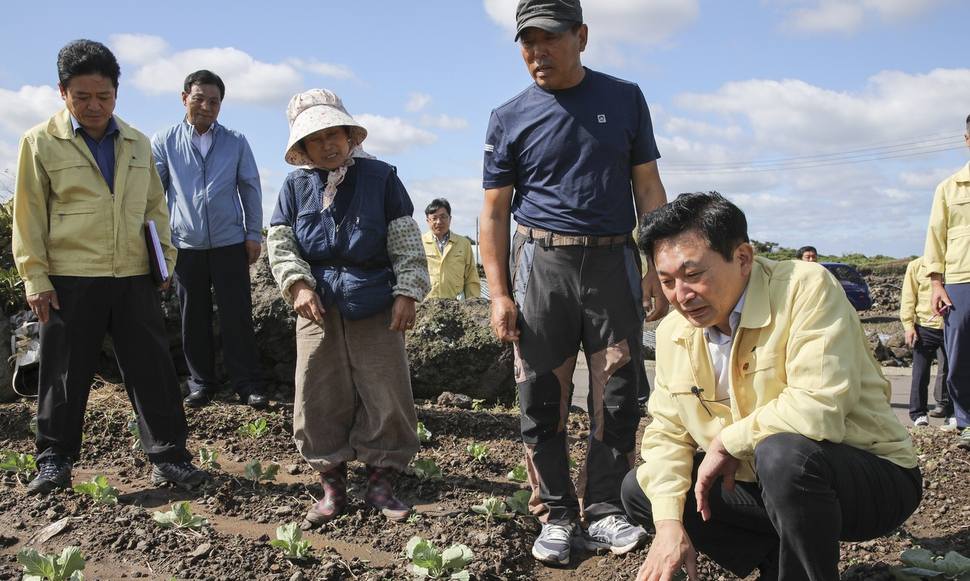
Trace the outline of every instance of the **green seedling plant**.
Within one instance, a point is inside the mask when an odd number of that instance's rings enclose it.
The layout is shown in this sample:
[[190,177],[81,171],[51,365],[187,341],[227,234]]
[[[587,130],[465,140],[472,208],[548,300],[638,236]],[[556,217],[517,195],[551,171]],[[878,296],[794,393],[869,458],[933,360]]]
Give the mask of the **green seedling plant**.
[[269,431],[267,423],[264,418],[260,418],[252,422],[246,423],[239,427],[237,431],[241,435],[245,437],[256,439],[260,438],[266,435]]
[[509,509],[515,513],[527,516],[531,515],[529,508],[529,502],[531,498],[531,491],[525,490],[521,490],[516,492],[512,495],[506,498],[505,502]]
[[487,460],[489,451],[487,446],[484,444],[475,442],[468,445],[466,449],[475,461],[484,463]]
[[507,478],[513,482],[522,483],[526,482],[527,478],[527,473],[526,469],[524,465],[519,464],[515,467],[508,473]]
[[412,466],[414,474],[423,480],[439,480],[443,477],[442,472],[436,463],[430,459],[415,459]]
[[495,497],[484,497],[480,504],[471,507],[474,512],[482,516],[486,522],[492,522],[498,520],[507,520],[512,518],[516,515],[509,511],[506,502],[499,498]]
[[472,411],[482,411],[485,409],[485,405],[486,399],[472,399]]
[[934,579],[964,581],[970,581],[970,559],[955,551],[950,551],[944,556],[938,557],[926,549],[918,548],[903,551],[899,558],[906,566],[905,568],[894,570],[893,575],[901,581],[917,581],[921,579]]
[[417,437],[422,444],[429,443],[433,434],[425,427],[424,423],[419,421],[416,428]]
[[71,546],[63,549],[60,555],[48,555],[40,553],[33,549],[23,549],[17,553],[17,560],[24,568],[23,581],[83,581],[84,577],[83,572],[85,561],[78,547]]
[[25,484],[30,481],[33,476],[37,471],[37,467],[35,459],[31,454],[18,453],[14,451],[3,451],[0,455],[3,458],[0,461],[0,470],[13,473],[20,484]]
[[270,463],[263,467],[260,462],[255,460],[245,464],[245,477],[253,481],[254,488],[262,481],[274,481],[280,467],[278,463]]
[[108,479],[103,475],[96,475],[88,482],[79,483],[72,486],[75,492],[89,496],[96,502],[102,504],[118,504],[118,490],[109,484]]
[[28,427],[32,434],[36,437],[38,434],[39,427],[37,415],[31,417],[29,422]]
[[199,451],[199,463],[201,468],[208,469],[220,469],[221,465],[217,461],[219,456],[219,452],[215,450],[211,450],[203,447]]
[[462,544],[453,545],[440,552],[432,543],[417,536],[413,536],[407,543],[405,552],[407,557],[411,562],[409,569],[416,579],[445,579],[457,581],[468,581],[471,577],[465,567],[473,560],[473,554],[470,548]]
[[129,419],[127,423],[127,430],[131,436],[130,449],[133,450],[138,450],[141,446],[140,429],[137,416],[133,414]]
[[165,512],[155,511],[153,514],[153,518],[158,524],[164,528],[185,529],[199,531],[209,523],[206,519],[198,515],[193,514],[189,501],[180,501],[171,505],[171,510]]
[[297,560],[306,558],[312,549],[310,542],[302,538],[302,532],[297,523],[291,523],[279,526],[276,530],[276,539],[270,541],[270,545],[284,551],[284,558]]

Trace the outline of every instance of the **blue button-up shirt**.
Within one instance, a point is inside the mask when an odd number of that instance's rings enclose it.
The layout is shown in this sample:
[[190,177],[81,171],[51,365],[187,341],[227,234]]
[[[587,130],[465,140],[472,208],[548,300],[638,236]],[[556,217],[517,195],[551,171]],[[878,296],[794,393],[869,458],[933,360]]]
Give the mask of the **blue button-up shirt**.
[[120,132],[113,116],[110,118],[104,134],[100,140],[94,140],[71,114],[71,120],[75,135],[80,133],[96,162],[110,190],[113,194],[115,163],[115,136]]

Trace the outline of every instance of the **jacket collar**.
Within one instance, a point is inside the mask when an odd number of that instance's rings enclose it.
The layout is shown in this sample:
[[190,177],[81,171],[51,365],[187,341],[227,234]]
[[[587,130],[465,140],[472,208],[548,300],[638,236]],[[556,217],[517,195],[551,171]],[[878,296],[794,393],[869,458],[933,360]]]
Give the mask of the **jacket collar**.
[[[187,119],[183,118],[182,122],[179,124],[181,132],[191,139],[192,135],[195,131],[195,127],[188,123]],[[210,131],[213,137],[222,130],[222,126],[215,120],[210,127],[209,131]]]
[[959,182],[970,182],[970,161],[955,175],[955,180]]
[[[753,329],[766,327],[771,321],[771,308],[769,294],[770,273],[769,268],[770,261],[762,257],[755,256],[750,277],[743,295],[745,299],[738,328],[744,328]],[[680,322],[680,327],[672,333],[672,340],[683,340],[695,337],[703,337],[704,330],[693,326],[685,319]]]
[[[48,132],[53,136],[60,139],[71,140],[75,139],[75,133],[70,113],[66,107],[52,117],[48,125]],[[119,134],[123,139],[133,141],[137,140],[137,132],[133,129],[118,116],[114,114],[113,118],[119,130]]]

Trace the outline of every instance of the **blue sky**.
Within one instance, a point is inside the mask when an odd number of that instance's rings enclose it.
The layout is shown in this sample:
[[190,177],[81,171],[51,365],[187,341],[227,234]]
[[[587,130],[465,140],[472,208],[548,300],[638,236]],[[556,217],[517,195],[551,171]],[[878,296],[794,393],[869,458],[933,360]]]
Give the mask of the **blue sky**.
[[[792,246],[813,242],[823,253],[862,252],[902,256],[920,253],[934,186],[966,163],[970,153],[962,143],[963,123],[970,110],[970,70],[966,61],[970,2],[951,0],[586,0],[584,7],[591,45],[582,58],[588,66],[639,83],[650,105],[661,152],[660,171],[668,193],[716,189],[735,200],[748,215],[752,237]],[[255,2],[17,2],[5,7],[0,66],[0,173],[0,188],[10,187],[19,134],[62,106],[56,91],[56,52],[66,41],[83,36],[108,43],[123,64],[117,114],[149,135],[181,119],[179,92],[186,73],[208,67],[224,77],[228,89],[219,122],[247,134],[262,172],[266,221],[288,167],[282,159],[287,133],[284,109],[291,94],[310,87],[332,88],[371,133],[364,148],[396,166],[410,192],[423,227],[423,207],[436,195],[452,200],[455,231],[472,235],[480,208],[482,147],[489,111],[531,83],[512,37],[515,0],[359,0],[303,4]]]

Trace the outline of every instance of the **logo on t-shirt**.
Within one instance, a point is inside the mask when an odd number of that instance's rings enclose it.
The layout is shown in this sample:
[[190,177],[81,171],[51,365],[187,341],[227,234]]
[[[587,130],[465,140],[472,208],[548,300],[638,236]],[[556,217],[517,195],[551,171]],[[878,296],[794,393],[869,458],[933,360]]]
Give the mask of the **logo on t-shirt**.
[[490,152],[488,153],[494,152],[494,145],[490,144],[485,144],[484,149],[485,152]]
[[598,116],[597,114],[597,119],[598,123],[604,124],[608,121],[605,114],[599,114]]

